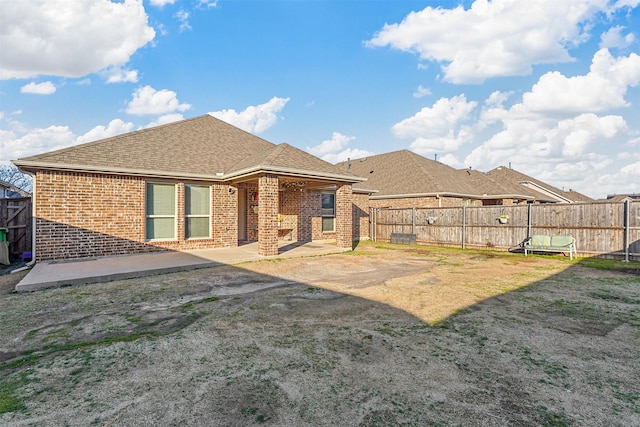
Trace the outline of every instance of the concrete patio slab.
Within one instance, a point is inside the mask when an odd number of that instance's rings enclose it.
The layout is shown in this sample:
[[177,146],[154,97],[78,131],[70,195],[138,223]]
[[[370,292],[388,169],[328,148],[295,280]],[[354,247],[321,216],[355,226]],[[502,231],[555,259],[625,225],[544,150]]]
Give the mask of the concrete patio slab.
[[63,286],[95,283],[189,270],[226,264],[230,265],[250,261],[274,258],[313,256],[346,251],[336,246],[334,242],[322,242],[301,243],[280,242],[279,255],[271,257],[260,256],[257,252],[257,242],[233,248],[225,248],[198,250],[183,252],[166,252],[66,261],[40,262],[35,264],[28,274],[16,285],[15,292],[24,292]]

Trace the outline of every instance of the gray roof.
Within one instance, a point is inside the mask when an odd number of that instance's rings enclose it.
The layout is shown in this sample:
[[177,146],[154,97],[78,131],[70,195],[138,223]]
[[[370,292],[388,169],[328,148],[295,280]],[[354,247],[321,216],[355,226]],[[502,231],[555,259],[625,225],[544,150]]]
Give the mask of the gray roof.
[[588,202],[593,201],[593,199],[580,193],[576,192],[572,190],[566,191],[553,186],[510,168],[500,166],[486,173],[494,180],[524,187],[523,191],[535,196],[536,200],[546,202],[563,202],[567,203],[580,202]]
[[368,179],[366,183],[359,183],[354,185],[354,190],[367,188],[379,190],[372,198],[403,197],[426,195],[436,195],[484,199],[495,198],[513,198],[530,199],[527,195],[517,187],[502,184],[491,179],[485,174],[479,171],[467,170],[459,170],[439,162],[428,159],[408,150],[402,150],[339,163],[339,167],[354,174]]
[[25,170],[56,169],[79,171],[117,173],[151,176],[222,180],[227,180],[263,171],[339,181],[357,182],[362,180],[329,163],[286,144],[276,145],[208,115],[198,117],[140,130],[92,142],[16,160],[15,164]]

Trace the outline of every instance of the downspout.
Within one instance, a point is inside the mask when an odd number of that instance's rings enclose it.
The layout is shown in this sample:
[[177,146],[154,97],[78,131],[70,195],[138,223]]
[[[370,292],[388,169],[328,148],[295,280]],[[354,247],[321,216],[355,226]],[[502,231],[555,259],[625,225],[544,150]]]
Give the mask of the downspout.
[[31,268],[36,262],[36,214],[35,216],[36,208],[35,204],[36,196],[36,180],[34,175],[30,173],[27,174],[31,175],[33,180],[32,196],[32,245],[31,252],[32,256],[31,261],[24,266],[17,269],[11,271],[11,273],[15,273],[23,271]]

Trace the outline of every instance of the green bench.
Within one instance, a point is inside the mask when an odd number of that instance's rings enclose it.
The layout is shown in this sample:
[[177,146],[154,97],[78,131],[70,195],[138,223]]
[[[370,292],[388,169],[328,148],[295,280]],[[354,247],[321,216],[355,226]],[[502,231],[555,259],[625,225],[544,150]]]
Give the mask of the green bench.
[[526,257],[529,252],[539,251],[540,252],[552,252],[569,253],[571,259],[576,255],[577,251],[574,237],[565,235],[555,235],[551,236],[547,235],[534,235],[524,242],[524,252]]

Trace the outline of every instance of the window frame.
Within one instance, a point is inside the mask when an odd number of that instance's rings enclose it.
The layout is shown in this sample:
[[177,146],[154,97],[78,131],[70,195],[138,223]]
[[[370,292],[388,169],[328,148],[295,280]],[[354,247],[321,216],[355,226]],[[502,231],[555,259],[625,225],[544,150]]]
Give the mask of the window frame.
[[[323,233],[334,233],[336,230],[336,193],[328,191],[321,191],[321,215],[322,221],[321,228]],[[323,201],[325,195],[333,196],[332,197],[333,202],[332,213],[325,213],[325,210],[330,208],[325,208],[324,205],[324,199]],[[332,230],[325,229],[325,218],[329,218],[332,219]]]
[[[145,199],[144,203],[145,209],[145,241],[153,242],[170,241],[176,241],[177,239],[178,196],[177,185],[176,183],[157,181],[147,181],[145,184]],[[150,214],[147,210],[148,206],[147,203],[149,195],[149,186],[157,185],[172,186],[174,195],[174,210],[173,215],[161,214]],[[173,219],[173,236],[166,238],[150,238],[149,235],[148,219],[171,218]]]
[[[212,238],[212,227],[211,223],[212,213],[212,202],[211,185],[195,184],[188,183],[184,185],[184,236],[185,240],[210,239]],[[187,195],[188,187],[199,187],[207,189],[208,201],[208,214],[188,214]],[[207,218],[208,232],[207,236],[202,236],[190,237],[188,234],[189,227],[188,226],[188,220],[191,218]]]

